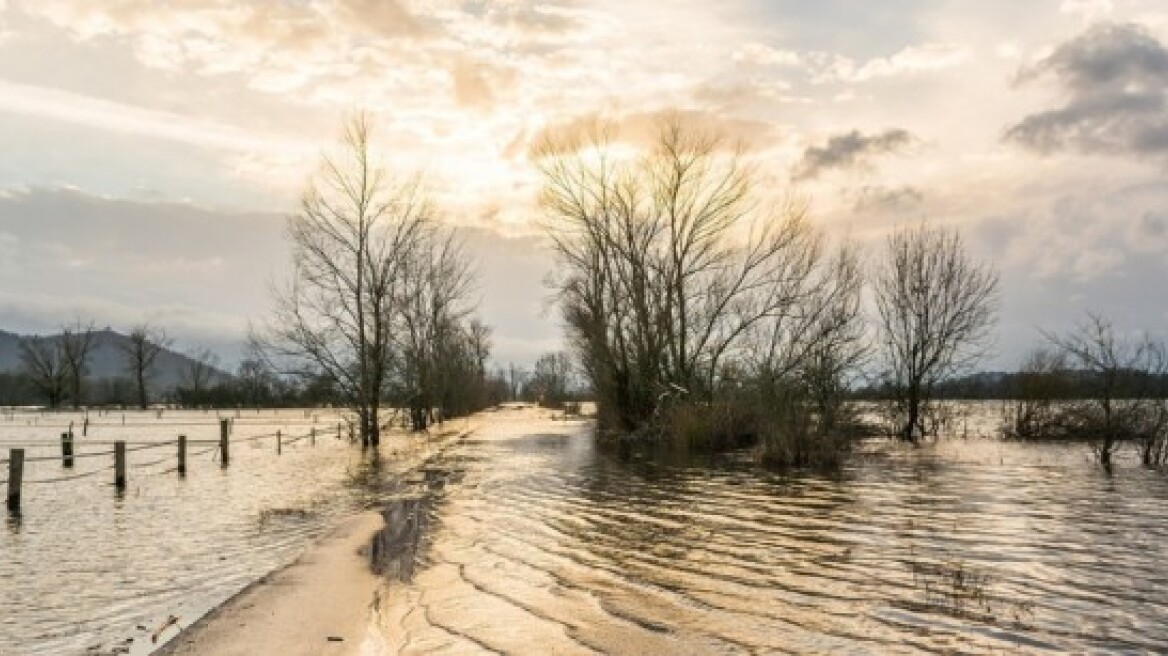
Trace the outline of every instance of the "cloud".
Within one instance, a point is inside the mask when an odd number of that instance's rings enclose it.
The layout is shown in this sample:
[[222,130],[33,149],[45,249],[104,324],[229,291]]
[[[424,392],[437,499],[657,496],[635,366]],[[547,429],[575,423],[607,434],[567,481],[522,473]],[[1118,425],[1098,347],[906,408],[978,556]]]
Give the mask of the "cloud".
[[916,138],[905,129],[889,129],[881,133],[866,135],[856,130],[830,137],[825,145],[807,147],[800,161],[796,164],[793,174],[793,179],[808,179],[816,177],[825,170],[849,168],[865,165],[872,157],[897,152],[917,142]]
[[854,206],[854,210],[859,213],[870,212],[884,212],[897,211],[920,205],[924,200],[924,195],[922,191],[912,186],[894,187],[872,186],[863,186],[855,193],[856,199]]
[[1060,12],[1066,14],[1079,15],[1087,22],[1092,22],[1098,19],[1110,16],[1114,10],[1114,3],[1110,0],[1064,0],[1060,7]]
[[66,122],[115,132],[155,138],[235,152],[256,152],[275,153],[302,157],[315,151],[313,144],[274,135],[262,135],[226,124],[84,96],[62,90],[18,84],[0,80],[0,112],[51,118]]
[[758,43],[749,43],[735,50],[731,59],[741,65],[765,68],[769,67],[790,70],[801,70],[815,83],[835,82],[850,83],[859,83],[943,70],[964,64],[970,58],[966,48],[952,43],[927,43],[905,47],[889,56],[872,58],[861,62],[839,53],[823,51],[798,52],[774,48]]
[[668,121],[677,121],[687,130],[720,138],[719,146],[728,149],[761,150],[776,144],[779,132],[775,125],[765,122],[739,118],[717,112],[701,110],[681,110],[669,108],[658,110],[609,115],[599,112],[592,112],[549,124],[530,134],[519,135],[507,148],[514,154],[522,143],[530,154],[530,149],[550,138],[556,139],[581,137],[601,128],[609,132],[613,140],[639,148],[649,147],[655,143],[662,127]]
[[[104,325],[123,328],[145,319],[164,327],[186,344],[212,345],[230,362],[246,335],[248,321],[263,318],[269,303],[269,281],[279,278],[288,266],[289,249],[284,237],[284,215],[273,212],[229,212],[186,203],[137,201],[97,197],[71,188],[4,189],[0,194],[0,329],[28,332],[47,332],[79,313]],[[481,297],[480,316],[495,328],[498,347],[494,358],[529,363],[541,355],[537,349],[559,339],[556,323],[545,316],[546,296],[542,281],[552,266],[550,255],[537,238],[507,238],[487,229],[455,228],[477,266]]]
[[1019,83],[1025,83],[1040,79],[1054,79],[1066,93],[1067,101],[1061,107],[1028,115],[1005,132],[1006,140],[1043,154],[1066,151],[1099,154],[1168,155],[1168,49],[1146,29],[1136,24],[1101,24],[1064,43],[1035,65],[1019,72]]

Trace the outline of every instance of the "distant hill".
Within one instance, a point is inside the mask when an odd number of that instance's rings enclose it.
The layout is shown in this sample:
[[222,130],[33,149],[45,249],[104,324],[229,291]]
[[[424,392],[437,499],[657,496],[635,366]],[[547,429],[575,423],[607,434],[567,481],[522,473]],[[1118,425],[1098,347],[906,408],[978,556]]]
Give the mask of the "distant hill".
[[[127,336],[108,328],[94,332],[94,345],[89,357],[87,378],[91,380],[109,380],[127,377],[125,349],[130,342]],[[182,384],[193,361],[187,355],[165,348],[156,357],[149,385],[154,393],[167,392]],[[20,350],[20,335],[0,330],[0,373],[15,373],[22,369]],[[229,380],[233,377],[224,371],[216,370],[212,377],[211,384]],[[59,335],[50,335],[49,339],[59,339]]]

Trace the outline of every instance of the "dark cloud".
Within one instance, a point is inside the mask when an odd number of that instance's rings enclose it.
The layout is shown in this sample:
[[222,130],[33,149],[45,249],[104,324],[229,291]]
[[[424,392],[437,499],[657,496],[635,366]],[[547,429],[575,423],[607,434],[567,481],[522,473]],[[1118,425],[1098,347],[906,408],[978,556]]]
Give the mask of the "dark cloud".
[[868,159],[874,156],[896,152],[916,142],[916,138],[904,129],[890,129],[877,134],[865,135],[856,130],[831,137],[824,146],[811,146],[807,148],[792,174],[795,179],[803,179],[814,178],[826,169],[847,168],[865,164]]
[[879,212],[901,210],[921,204],[924,199],[923,193],[917,188],[908,186],[893,188],[878,186],[864,186],[858,190],[854,207],[856,212],[867,212],[874,211]]
[[1030,115],[1006,131],[1005,139],[1041,153],[1072,151],[1087,153],[1153,155],[1168,154],[1168,116],[1166,98],[1168,87],[1168,49],[1143,27],[1135,24],[1103,24],[1094,27],[1058,47],[1050,56],[1020,73],[1019,81],[1023,83],[1050,77],[1064,87],[1068,97],[1064,106]]

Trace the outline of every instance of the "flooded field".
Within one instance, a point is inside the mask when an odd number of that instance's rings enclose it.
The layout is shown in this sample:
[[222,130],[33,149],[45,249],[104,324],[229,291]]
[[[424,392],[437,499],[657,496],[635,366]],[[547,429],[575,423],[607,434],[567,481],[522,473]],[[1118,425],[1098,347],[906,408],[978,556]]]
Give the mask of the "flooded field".
[[615,459],[597,452],[585,422],[554,421],[533,411],[505,411],[443,459],[442,473],[432,474],[416,567],[394,570],[381,601],[380,629],[389,653],[666,653],[1155,652],[1168,643],[1168,477],[1125,465],[1109,476],[1088,461],[1084,447],[1033,446],[970,438],[917,449],[888,444],[874,445],[837,476],[780,475],[733,467],[669,467]]
[[[26,485],[23,513],[0,532],[0,654],[140,654],[152,651],[151,634],[173,614],[183,626],[263,574],[291,560],[340,517],[363,505],[382,508],[389,524],[369,545],[373,568],[385,578],[374,624],[388,653],[853,653],[1150,652],[1168,643],[1168,476],[1121,463],[1111,477],[1090,462],[1085,447],[1013,444],[971,436],[917,449],[883,442],[866,446],[840,474],[774,473],[723,463],[677,466],[623,460],[596,450],[589,423],[530,409],[487,412],[473,436],[460,442],[392,436],[376,469],[336,433],[336,416],[270,411],[236,419],[230,468],[223,469],[203,442],[193,446],[188,476],[180,480],[173,471],[173,445],[132,452],[127,491],[115,495],[106,456],[79,459],[72,473],[52,460],[30,462],[26,476],[31,481],[99,471],[76,480]],[[219,432],[215,414],[164,413],[96,417],[77,453],[104,452],[108,439],[166,442],[181,432],[193,440],[211,440]],[[44,440],[36,454],[59,456],[58,435],[73,417],[62,415],[0,417],[0,444]],[[295,436],[320,428],[316,447],[301,439],[275,454],[274,430]]]
[[[359,448],[336,438],[338,417],[326,411],[287,410],[222,414],[234,420],[230,466],[221,469],[214,442],[220,433],[216,413],[188,412],[91,414],[88,435],[81,437],[82,415],[75,413],[21,413],[0,415],[0,459],[5,459],[12,444],[28,447],[20,517],[9,514],[0,540],[0,654],[72,654],[147,653],[153,649],[152,635],[173,615],[183,627],[255,579],[292,559],[339,517],[370,501],[365,487],[353,483],[366,464]],[[414,464],[428,452],[424,438],[390,437],[382,452],[393,456],[384,473]],[[113,487],[111,440],[130,440],[126,491],[119,496]],[[78,457],[72,470],[61,467],[59,434],[74,423]],[[175,437],[183,433],[192,441],[186,478],[177,477]],[[315,445],[308,439],[291,442],[314,428],[319,432]],[[275,430],[283,432],[282,455],[276,456]],[[175,634],[171,626],[159,636],[160,642]],[[8,476],[6,465],[0,468],[0,481]],[[148,449],[149,442],[167,443]]]

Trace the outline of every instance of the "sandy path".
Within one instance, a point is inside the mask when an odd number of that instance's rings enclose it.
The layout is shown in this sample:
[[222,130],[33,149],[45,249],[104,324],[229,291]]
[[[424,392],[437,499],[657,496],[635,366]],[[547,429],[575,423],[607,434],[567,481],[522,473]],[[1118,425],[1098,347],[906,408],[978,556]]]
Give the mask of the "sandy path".
[[378,512],[367,512],[350,518],[290,565],[257,581],[188,628],[157,653],[171,655],[252,656],[259,653],[287,655],[338,655],[376,652],[376,636],[368,636],[371,644],[361,647],[367,638],[371,605],[375,601],[379,580],[370,570],[367,551],[371,538],[385,523]]

